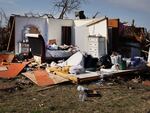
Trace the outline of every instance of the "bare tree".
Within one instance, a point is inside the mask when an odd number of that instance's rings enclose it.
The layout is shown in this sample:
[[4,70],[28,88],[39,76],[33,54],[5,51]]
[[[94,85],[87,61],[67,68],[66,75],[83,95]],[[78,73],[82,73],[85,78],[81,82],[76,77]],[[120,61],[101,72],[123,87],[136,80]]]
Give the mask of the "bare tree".
[[0,27],[2,27],[4,23],[6,25],[8,23],[8,19],[6,15],[6,14],[2,8],[0,8]]
[[91,18],[96,18],[97,15],[101,13],[97,11],[96,14]]
[[6,50],[8,39],[9,34],[9,30],[7,24],[8,26],[8,19],[5,12],[1,7],[0,9],[0,51],[5,50]]
[[56,7],[60,12],[59,17],[57,18],[62,19],[64,18],[64,14],[65,16],[66,14],[71,12],[80,8],[81,3],[87,1],[85,0],[55,0],[53,3],[55,8]]

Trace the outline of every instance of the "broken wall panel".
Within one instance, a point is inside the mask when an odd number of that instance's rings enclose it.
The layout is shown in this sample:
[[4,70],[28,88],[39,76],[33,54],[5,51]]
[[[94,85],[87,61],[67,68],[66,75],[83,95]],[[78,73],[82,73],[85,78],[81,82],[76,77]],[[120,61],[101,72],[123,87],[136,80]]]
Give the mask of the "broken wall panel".
[[[4,71],[0,71],[0,78],[10,79],[11,78],[15,78],[24,68],[27,64],[27,62],[23,63],[11,63],[7,65],[4,66],[6,66],[8,70]],[[0,65],[0,67],[1,67],[5,65]]]

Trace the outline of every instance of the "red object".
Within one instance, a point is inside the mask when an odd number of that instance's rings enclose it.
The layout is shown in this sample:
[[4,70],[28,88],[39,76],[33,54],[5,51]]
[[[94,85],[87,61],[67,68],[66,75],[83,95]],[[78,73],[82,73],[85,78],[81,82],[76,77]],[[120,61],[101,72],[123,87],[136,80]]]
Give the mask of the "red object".
[[40,70],[32,71],[31,71],[23,73],[22,74],[28,78],[33,82],[39,86],[47,86],[56,84],[68,81],[68,80],[56,75],[48,73],[46,72],[48,71],[44,70],[38,69]]
[[37,84],[40,84],[38,85],[43,86],[55,84],[53,80],[49,78],[48,73],[44,70],[38,70],[33,72],[35,73],[34,74],[36,78]]
[[150,86],[150,81],[148,80],[144,81],[141,83],[146,86]]
[[7,78],[7,79],[11,78],[15,78],[24,68],[27,64],[26,62],[24,63],[11,63],[7,65],[0,65],[1,68],[1,66],[5,66],[9,69],[6,71],[0,71],[0,78]]
[[46,86],[55,84],[53,80],[50,78],[49,77],[48,73],[44,70],[38,70],[34,71],[30,71],[25,73],[21,73],[24,75],[32,81],[39,86]]

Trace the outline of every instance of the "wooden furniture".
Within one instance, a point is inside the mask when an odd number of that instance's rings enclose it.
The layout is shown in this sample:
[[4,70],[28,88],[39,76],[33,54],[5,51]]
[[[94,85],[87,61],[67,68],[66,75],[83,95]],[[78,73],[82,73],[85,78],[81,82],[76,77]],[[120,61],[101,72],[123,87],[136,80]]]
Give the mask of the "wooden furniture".
[[32,55],[33,55],[35,59],[37,59],[39,63],[41,63],[45,62],[45,44],[44,40],[42,36],[38,34],[27,34],[27,35],[29,42],[29,46],[31,49]]
[[21,53],[25,55],[28,55],[29,51],[29,43],[25,42],[20,42],[19,45],[19,53]]
[[105,55],[106,50],[105,43],[105,38],[100,36],[89,36],[88,39],[88,53],[94,57],[99,58],[104,55]]

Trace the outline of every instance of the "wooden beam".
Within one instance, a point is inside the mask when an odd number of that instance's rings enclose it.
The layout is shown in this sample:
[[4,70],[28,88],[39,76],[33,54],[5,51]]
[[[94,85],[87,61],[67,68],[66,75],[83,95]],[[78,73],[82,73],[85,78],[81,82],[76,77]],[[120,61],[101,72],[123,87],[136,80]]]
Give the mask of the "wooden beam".
[[12,25],[12,27],[10,33],[9,39],[8,43],[7,50],[8,51],[10,47],[10,44],[12,36],[14,26],[15,22],[15,20],[14,18]]

